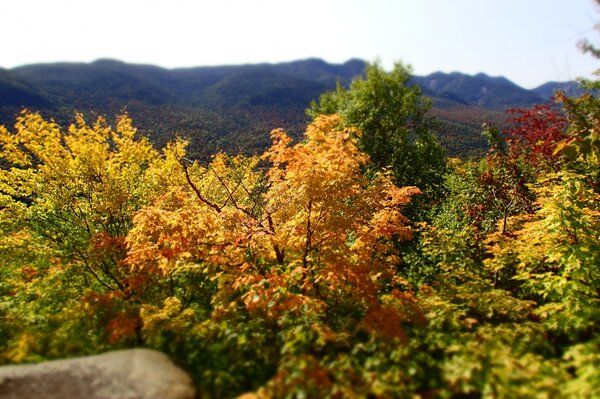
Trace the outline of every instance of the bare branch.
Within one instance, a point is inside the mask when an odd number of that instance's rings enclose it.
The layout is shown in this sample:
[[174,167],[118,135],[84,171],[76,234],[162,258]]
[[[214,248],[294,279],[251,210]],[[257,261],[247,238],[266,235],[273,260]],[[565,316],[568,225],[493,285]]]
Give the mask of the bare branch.
[[185,163],[185,160],[176,155],[176,157],[182,167],[188,184],[192,189],[196,195],[199,200],[214,209],[219,213],[221,213],[222,209],[221,207],[205,198],[197,187],[193,182],[189,173],[188,167]]

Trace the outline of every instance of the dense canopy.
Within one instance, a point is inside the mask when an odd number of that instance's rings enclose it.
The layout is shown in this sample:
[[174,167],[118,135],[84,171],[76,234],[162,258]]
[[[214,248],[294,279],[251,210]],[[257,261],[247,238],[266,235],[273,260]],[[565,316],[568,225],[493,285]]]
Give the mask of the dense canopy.
[[431,129],[436,128],[426,116],[427,104],[417,89],[407,86],[408,72],[400,66],[388,74],[375,65],[348,88],[327,94],[311,107],[313,120],[296,144],[282,128],[271,131],[272,146],[260,156],[217,153],[206,163],[188,159],[185,141],[175,140],[159,151],[146,139],[138,136],[132,119],[122,114],[113,125],[102,118],[90,123],[80,114],[67,129],[32,112],[21,112],[13,129],[0,129],[0,363],[10,364],[97,353],[116,348],[143,346],[164,351],[192,375],[203,397],[231,397],[250,392],[257,397],[378,397],[591,398],[600,396],[600,139],[600,101],[590,94],[575,98],[558,95],[563,106],[513,110],[511,129],[484,128],[491,147],[481,160],[447,160]]

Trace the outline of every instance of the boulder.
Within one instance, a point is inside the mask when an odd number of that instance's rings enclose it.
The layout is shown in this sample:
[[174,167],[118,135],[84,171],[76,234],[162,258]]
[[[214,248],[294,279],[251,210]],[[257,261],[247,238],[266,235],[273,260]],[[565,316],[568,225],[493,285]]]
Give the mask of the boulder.
[[31,365],[20,365],[0,367],[0,399],[119,399],[194,399],[195,391],[191,378],[169,360],[167,356],[159,352],[147,349],[131,349],[112,352],[94,356],[52,361]]

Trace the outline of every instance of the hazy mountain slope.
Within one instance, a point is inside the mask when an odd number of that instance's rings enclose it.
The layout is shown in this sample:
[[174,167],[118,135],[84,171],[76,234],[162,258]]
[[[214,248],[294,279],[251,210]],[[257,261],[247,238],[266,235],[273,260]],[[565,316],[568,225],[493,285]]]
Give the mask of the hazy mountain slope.
[[448,74],[438,72],[422,77],[416,77],[412,80],[424,89],[426,93],[434,97],[453,100],[467,105],[476,106],[490,110],[501,111],[511,107],[527,107],[545,101],[540,96],[517,85],[503,77],[491,77],[482,73],[472,76],[456,72]]
[[552,97],[557,90],[563,91],[567,96],[576,97],[581,95],[586,92],[580,85],[578,82],[571,81],[569,82],[548,82],[533,89],[531,91],[535,93],[542,98],[547,101],[551,101]]
[[177,97],[177,86],[169,71],[158,67],[142,65],[133,65],[111,60],[101,60],[88,64],[69,63],[49,64],[38,64],[16,68],[11,70],[25,81],[43,93],[52,101],[62,105],[87,108],[99,107],[103,108],[114,103],[124,104],[133,100],[141,100],[146,103],[154,105],[163,104],[174,101]]
[[[62,123],[68,123],[76,110],[88,115],[106,115],[109,121],[126,109],[142,132],[161,146],[177,134],[189,138],[192,156],[206,158],[216,151],[257,152],[269,145],[269,131],[282,126],[295,137],[302,132],[308,120],[304,111],[321,93],[334,88],[337,81],[347,86],[353,78],[363,73],[366,62],[354,59],[342,64],[330,64],[318,58],[275,64],[260,64],[167,69],[155,66],[129,64],[113,60],[99,60],[89,64],[77,63],[38,64],[0,71],[0,124],[13,125],[15,113],[22,107],[38,110]],[[425,95],[432,97],[434,106],[432,113],[446,123],[439,135],[451,154],[464,156],[480,153],[486,144],[479,135],[482,122],[502,123],[504,109],[512,107],[525,107],[545,101],[547,89],[540,86],[539,94],[523,89],[506,79],[482,74],[471,76],[459,73],[446,74],[439,72],[423,77],[415,76],[412,82],[421,86]]]
[[35,89],[31,87],[14,73],[8,70],[0,68],[0,107],[42,106],[49,106],[50,104],[47,99],[40,95]]

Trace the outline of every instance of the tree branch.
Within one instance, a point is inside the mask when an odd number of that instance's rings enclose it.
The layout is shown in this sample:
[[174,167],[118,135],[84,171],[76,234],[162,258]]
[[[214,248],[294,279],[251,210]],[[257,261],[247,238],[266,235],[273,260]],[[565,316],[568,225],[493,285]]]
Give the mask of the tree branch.
[[186,180],[188,184],[192,189],[196,195],[199,200],[215,210],[220,214],[222,210],[219,206],[205,198],[197,187],[193,182],[189,173],[188,167],[185,164],[185,160],[176,155],[176,158],[179,162],[183,169]]

